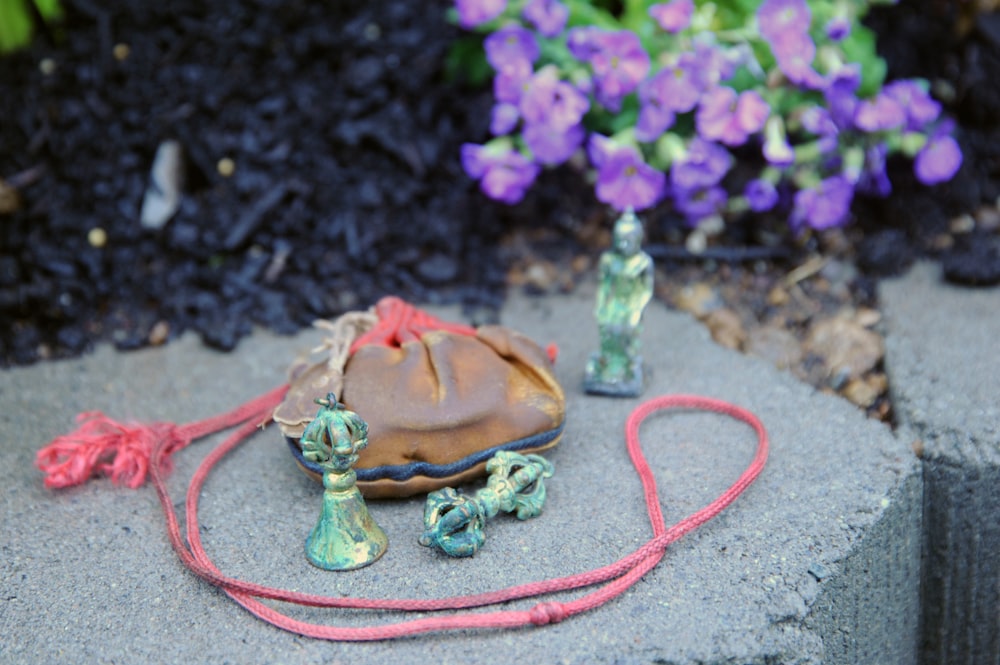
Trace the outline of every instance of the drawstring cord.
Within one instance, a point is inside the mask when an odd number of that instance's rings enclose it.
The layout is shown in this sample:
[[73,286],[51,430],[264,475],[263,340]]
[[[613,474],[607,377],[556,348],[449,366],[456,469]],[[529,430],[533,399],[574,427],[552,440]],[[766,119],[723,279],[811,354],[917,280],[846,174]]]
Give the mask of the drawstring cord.
[[[269,587],[232,578],[219,571],[202,546],[198,522],[198,503],[203,485],[216,464],[250,437],[280,402],[288,386],[281,386],[233,411],[187,425],[177,426],[166,423],[121,426],[108,419],[94,421],[94,414],[84,414],[84,432],[60,437],[38,454],[38,465],[47,471],[46,486],[60,487],[84,481],[94,472],[112,474],[116,460],[102,459],[95,451],[106,453],[116,446],[109,441],[116,432],[127,444],[116,449],[129,451],[132,466],[142,471],[123,479],[131,486],[139,486],[148,472],[164,512],[171,545],[183,563],[200,578],[218,587],[252,614],[281,629],[313,638],[340,641],[364,641],[383,640],[439,631],[508,628],[554,623],[597,607],[622,594],[658,564],[669,545],[719,514],[755,480],[764,468],[769,446],[767,434],[760,420],[749,411],[720,400],[692,395],[667,395],[651,399],[638,406],[628,417],[625,432],[627,450],[642,484],[653,537],[634,552],[609,565],[581,573],[477,594],[433,599],[377,599],[322,596]],[[701,410],[727,416],[751,426],[757,435],[757,449],[750,464],[732,485],[706,506],[667,528],[663,519],[655,479],[639,444],[639,428],[653,413],[669,409]],[[346,627],[312,623],[296,619],[260,601],[266,599],[311,607],[424,612],[467,609],[598,585],[602,586],[568,602],[542,601],[530,609],[487,612],[462,612],[366,627]],[[203,460],[191,479],[185,502],[186,525],[184,535],[164,478],[170,467],[169,456],[202,436],[238,425],[236,429]],[[75,440],[85,452],[74,458],[70,444]],[[94,463],[84,474],[82,460]],[[130,449],[148,448],[146,457]],[[66,469],[77,466],[75,475]]]

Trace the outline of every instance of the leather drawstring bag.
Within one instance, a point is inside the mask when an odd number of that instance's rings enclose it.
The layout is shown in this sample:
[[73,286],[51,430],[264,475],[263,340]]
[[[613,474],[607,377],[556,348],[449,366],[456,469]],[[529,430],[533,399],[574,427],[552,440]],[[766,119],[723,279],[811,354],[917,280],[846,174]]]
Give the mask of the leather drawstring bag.
[[355,467],[358,487],[366,498],[407,497],[462,483],[485,474],[485,463],[500,450],[534,453],[553,447],[562,435],[565,416],[565,396],[553,372],[554,351],[546,351],[522,334],[500,325],[487,325],[476,328],[442,321],[395,297],[385,297],[371,311],[346,313],[335,321],[318,324],[329,333],[320,350],[328,356],[313,364],[301,359],[290,370],[290,390],[273,414],[301,468],[319,481],[323,475],[319,466],[303,457],[299,443],[303,430],[316,414],[315,399],[332,393],[349,409],[359,414],[368,424],[368,442]]

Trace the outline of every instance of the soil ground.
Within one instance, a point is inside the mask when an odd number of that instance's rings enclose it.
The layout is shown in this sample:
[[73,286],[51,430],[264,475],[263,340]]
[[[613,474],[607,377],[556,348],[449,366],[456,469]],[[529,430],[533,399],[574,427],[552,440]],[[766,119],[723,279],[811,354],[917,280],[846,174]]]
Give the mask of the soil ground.
[[[474,322],[495,319],[508,287],[547,293],[570,289],[588,274],[607,241],[611,219],[576,172],[546,172],[523,203],[511,208],[486,200],[462,172],[457,159],[460,143],[485,139],[490,93],[450,77],[447,54],[459,31],[444,19],[449,2],[310,3],[303,0],[222,0],[158,4],[137,0],[102,3],[67,0],[65,21],[26,50],[0,62],[0,367],[77,355],[106,340],[123,349],[166,343],[191,328],[213,347],[230,350],[257,324],[286,333],[392,293],[423,303],[462,302]],[[918,185],[907,162],[890,164],[894,193],[886,199],[857,201],[853,225],[829,234],[791,240],[779,220],[737,219],[698,256],[684,250],[686,228],[666,210],[645,214],[649,251],[658,261],[658,296],[704,320],[721,344],[764,355],[822,389],[840,392],[879,418],[891,419],[878,335],[877,280],[905,269],[917,256],[939,257],[947,279],[978,285],[1000,282],[1000,88],[1000,14],[959,12],[962,3],[922,0],[879,9],[869,19],[893,77],[926,77],[956,123],[966,162],[953,182],[930,189]],[[139,222],[157,151],[166,141],[181,146],[174,173],[181,190],[176,214],[159,229]]]

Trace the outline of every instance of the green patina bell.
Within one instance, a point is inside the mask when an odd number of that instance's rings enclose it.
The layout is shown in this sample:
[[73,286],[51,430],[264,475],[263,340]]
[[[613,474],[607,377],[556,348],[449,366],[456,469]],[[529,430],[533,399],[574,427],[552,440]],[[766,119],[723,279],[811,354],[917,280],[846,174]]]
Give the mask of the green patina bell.
[[384,532],[371,516],[356,484],[356,475],[353,468],[358,458],[358,452],[367,445],[367,424],[362,418],[339,403],[332,393],[325,399],[316,399],[321,407],[314,420],[309,423],[301,438],[302,451],[305,458],[320,465],[323,471],[324,494],[322,512],[316,525],[306,540],[306,555],[311,563],[326,570],[349,570],[363,567],[377,560],[387,550],[388,540]]
[[651,257],[641,249],[643,234],[642,225],[630,209],[617,220],[614,227],[612,248],[601,255],[599,269],[599,282],[595,312],[599,331],[600,347],[588,361],[583,388],[589,393],[623,397],[638,396],[643,391],[644,381],[639,341],[643,311],[653,295],[653,263]]

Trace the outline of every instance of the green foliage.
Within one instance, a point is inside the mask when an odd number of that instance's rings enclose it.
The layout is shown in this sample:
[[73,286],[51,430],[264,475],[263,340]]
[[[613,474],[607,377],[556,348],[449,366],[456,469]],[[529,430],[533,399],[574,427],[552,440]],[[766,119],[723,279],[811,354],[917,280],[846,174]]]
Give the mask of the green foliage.
[[460,38],[453,44],[445,60],[445,76],[450,81],[463,81],[475,86],[484,86],[492,77],[493,71],[486,59],[483,47],[483,37],[479,35],[469,35]]
[[38,15],[47,22],[57,19],[62,16],[62,10],[58,0],[0,0],[0,53],[7,53],[25,47],[30,43],[35,27],[34,13],[29,3],[33,3]]

